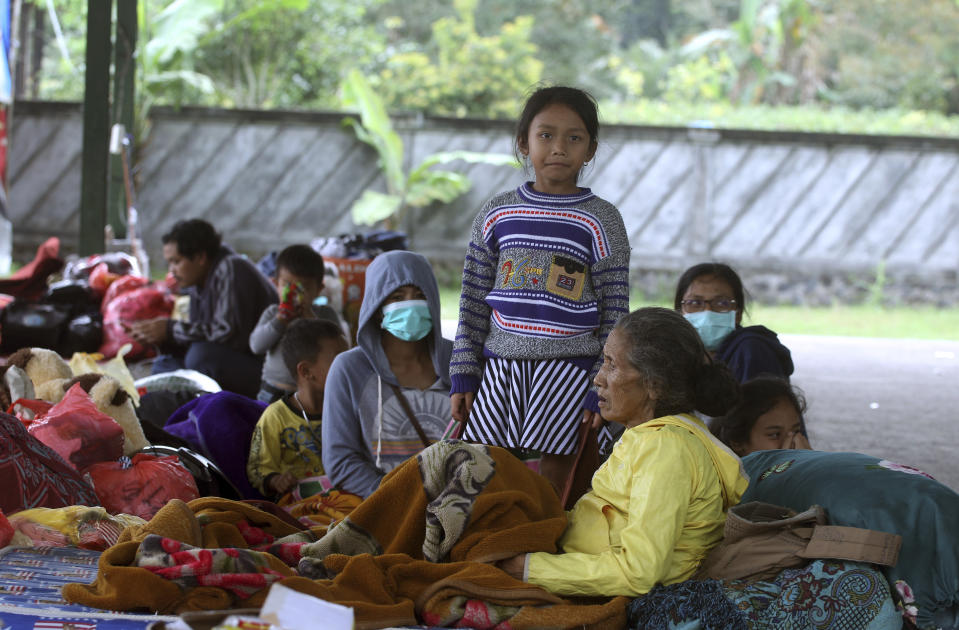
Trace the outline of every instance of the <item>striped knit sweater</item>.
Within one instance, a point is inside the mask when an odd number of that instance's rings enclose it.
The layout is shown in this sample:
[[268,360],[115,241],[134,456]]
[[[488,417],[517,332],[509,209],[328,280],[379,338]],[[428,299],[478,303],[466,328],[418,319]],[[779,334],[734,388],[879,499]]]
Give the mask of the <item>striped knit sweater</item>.
[[500,194],[489,200],[474,222],[465,262],[458,325],[451,364],[452,393],[477,391],[482,377],[484,356],[511,359],[570,359],[589,371],[591,380],[600,367],[602,347],[617,319],[628,311],[628,267],[630,251],[624,224],[618,209],[585,189],[575,195],[553,195],[538,193],[527,183],[515,190]]

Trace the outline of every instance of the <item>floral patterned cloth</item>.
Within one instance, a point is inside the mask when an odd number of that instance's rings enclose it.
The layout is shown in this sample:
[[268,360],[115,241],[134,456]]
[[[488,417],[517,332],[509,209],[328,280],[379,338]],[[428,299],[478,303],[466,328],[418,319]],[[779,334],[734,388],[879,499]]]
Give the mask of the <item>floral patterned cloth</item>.
[[182,587],[213,586],[223,588],[243,599],[287,576],[271,569],[263,553],[254,550],[233,548],[209,549],[193,547],[185,543],[155,535],[149,535],[141,542],[136,558],[135,565],[146,569],[161,577],[172,580]]
[[783,570],[771,581],[725,580],[692,580],[654,589],[648,595],[634,599],[628,607],[629,627],[656,630],[690,629],[711,630],[730,628],[756,630],[897,630],[902,627],[902,619],[893,602],[889,584],[880,571],[866,564],[834,560],[815,560],[803,568]]
[[810,629],[837,630],[884,630],[902,627],[902,619],[893,602],[890,587],[882,572],[867,564],[835,560],[815,560],[804,568],[783,570],[774,580],[755,582],[736,580],[723,583],[726,595],[744,614],[749,628],[776,630]]

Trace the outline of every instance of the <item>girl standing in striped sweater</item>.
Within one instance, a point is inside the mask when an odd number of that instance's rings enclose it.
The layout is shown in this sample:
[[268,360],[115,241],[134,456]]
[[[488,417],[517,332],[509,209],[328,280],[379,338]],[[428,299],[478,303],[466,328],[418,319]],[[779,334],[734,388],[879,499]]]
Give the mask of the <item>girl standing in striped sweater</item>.
[[574,458],[579,422],[600,422],[598,398],[590,383],[600,368],[602,347],[618,318],[628,312],[628,278],[629,246],[623,220],[616,207],[577,184],[580,170],[596,155],[599,119],[594,99],[582,90],[568,87],[547,87],[536,90],[527,101],[515,131],[515,151],[535,173],[535,180],[491,198],[475,219],[465,261],[459,319],[450,369],[452,417],[467,424],[464,439],[509,448],[521,455],[541,453],[540,471],[561,491]]

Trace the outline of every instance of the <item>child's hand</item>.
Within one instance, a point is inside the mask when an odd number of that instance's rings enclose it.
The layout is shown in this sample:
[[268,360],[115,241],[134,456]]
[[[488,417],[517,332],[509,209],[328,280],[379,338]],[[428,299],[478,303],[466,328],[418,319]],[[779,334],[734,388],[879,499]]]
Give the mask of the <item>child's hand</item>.
[[598,430],[602,427],[604,420],[599,413],[584,408],[582,423],[584,424],[591,423],[592,428]]
[[788,433],[780,446],[781,449],[790,449],[813,450],[807,438],[800,432]]
[[301,286],[298,282],[293,282],[284,286],[280,292],[280,301],[277,316],[281,321],[289,322],[301,315],[303,299],[303,290]]
[[452,417],[459,422],[466,423],[470,414],[475,396],[475,392],[465,392],[461,393],[455,393],[451,395],[451,407]]
[[295,486],[297,482],[297,478],[289,473],[281,473],[270,478],[269,483],[270,486],[276,496],[283,496]]

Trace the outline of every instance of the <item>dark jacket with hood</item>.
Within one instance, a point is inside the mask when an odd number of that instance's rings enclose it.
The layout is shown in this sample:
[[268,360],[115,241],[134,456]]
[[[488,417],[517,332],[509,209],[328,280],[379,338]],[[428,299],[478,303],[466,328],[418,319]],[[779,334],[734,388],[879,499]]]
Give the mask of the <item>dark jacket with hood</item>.
[[790,351],[779,341],[776,333],[761,325],[738,327],[724,339],[716,352],[716,357],[728,366],[738,381],[742,383],[762,374],[777,376],[788,380],[794,369]]
[[395,290],[405,285],[414,285],[424,292],[433,324],[432,332],[426,336],[438,380],[427,390],[401,388],[425,433],[432,440],[440,439],[451,420],[449,366],[453,343],[442,336],[438,287],[429,262],[422,255],[406,251],[390,251],[376,257],[367,269],[365,290],[358,321],[357,347],[338,355],[331,365],[325,387],[322,420],[322,457],[325,471],[337,488],[367,497],[376,489],[385,474],[422,449],[423,444],[391,388],[398,383],[381,344],[382,332],[377,315],[385,299]]

